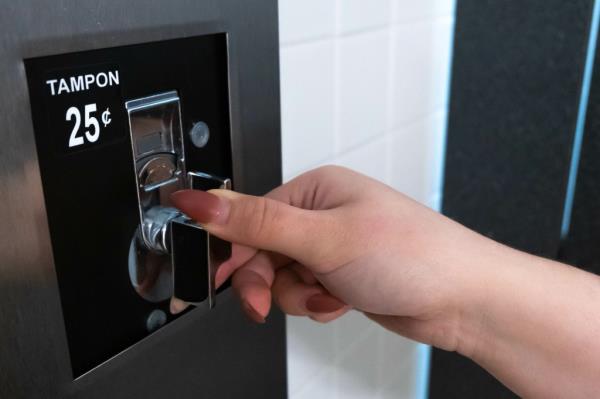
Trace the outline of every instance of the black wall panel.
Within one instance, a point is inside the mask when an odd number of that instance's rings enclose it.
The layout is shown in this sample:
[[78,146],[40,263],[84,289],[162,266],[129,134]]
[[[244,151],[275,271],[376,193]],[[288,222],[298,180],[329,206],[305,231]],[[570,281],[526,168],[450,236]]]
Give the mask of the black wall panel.
[[[560,230],[573,140],[577,117],[593,1],[530,0],[526,1],[458,0],[446,161],[443,212],[461,223],[494,239],[520,249],[543,256],[556,257],[560,241]],[[453,353],[433,350],[430,386],[430,398],[505,398],[514,396],[477,365]]]

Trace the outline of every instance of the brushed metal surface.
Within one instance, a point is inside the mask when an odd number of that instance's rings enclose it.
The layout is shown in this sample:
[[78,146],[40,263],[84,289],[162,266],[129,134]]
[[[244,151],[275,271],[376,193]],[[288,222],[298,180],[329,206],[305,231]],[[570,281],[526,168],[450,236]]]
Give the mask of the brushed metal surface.
[[[0,398],[145,398],[284,397],[286,390],[284,317],[276,312],[265,326],[255,326],[243,320],[233,303],[231,292],[219,299],[225,306],[217,307],[207,320],[202,310],[192,312],[74,382],[71,374],[35,146],[23,58],[148,42],[225,31],[229,33],[232,140],[234,155],[234,178],[240,191],[257,194],[265,192],[281,181],[277,11],[276,0],[171,0],[94,1],[90,0],[48,1],[23,0],[18,2],[3,2],[0,16],[0,347]],[[99,328],[110,328],[111,320],[99,320]],[[205,341],[213,343],[210,351],[203,351]]]

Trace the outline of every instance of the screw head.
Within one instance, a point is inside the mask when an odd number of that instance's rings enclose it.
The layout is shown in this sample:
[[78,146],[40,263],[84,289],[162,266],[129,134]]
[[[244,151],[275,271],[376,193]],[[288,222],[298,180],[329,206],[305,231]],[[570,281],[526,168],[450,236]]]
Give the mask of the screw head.
[[148,332],[152,332],[163,326],[167,320],[167,316],[165,312],[159,309],[154,309],[148,316],[146,322],[146,327]]
[[205,147],[210,137],[210,132],[209,128],[207,124],[201,121],[194,123],[194,124],[189,133],[190,138],[195,147],[200,148]]

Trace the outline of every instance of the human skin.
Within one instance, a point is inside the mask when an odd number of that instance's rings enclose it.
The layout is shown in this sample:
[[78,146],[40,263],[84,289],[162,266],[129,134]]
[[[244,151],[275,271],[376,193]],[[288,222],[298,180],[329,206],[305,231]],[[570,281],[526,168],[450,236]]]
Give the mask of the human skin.
[[[261,198],[223,190],[206,192],[187,190],[172,194],[173,203],[212,234],[234,243],[232,257],[219,268],[216,279],[218,286],[231,276],[233,286],[247,315],[256,322],[265,322],[273,300],[285,313],[327,322],[354,308],[388,329],[409,338],[469,357],[486,369],[517,394],[526,398],[600,398],[600,278],[575,268],[518,251],[492,241],[437,213],[383,184],[347,169],[329,166],[313,170],[275,189]],[[174,299],[170,308],[176,313],[186,305]]]

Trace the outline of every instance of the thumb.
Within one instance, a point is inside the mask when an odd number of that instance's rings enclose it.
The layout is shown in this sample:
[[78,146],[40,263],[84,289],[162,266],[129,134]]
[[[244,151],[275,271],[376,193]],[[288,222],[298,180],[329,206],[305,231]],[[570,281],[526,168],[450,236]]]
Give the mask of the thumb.
[[225,240],[259,249],[281,253],[308,266],[320,263],[331,257],[332,251],[338,244],[331,241],[340,236],[332,232],[336,221],[328,211],[314,211],[298,208],[269,198],[246,195],[227,190],[212,190],[208,192],[193,190],[183,190],[170,195],[174,205],[203,226],[209,232]]

